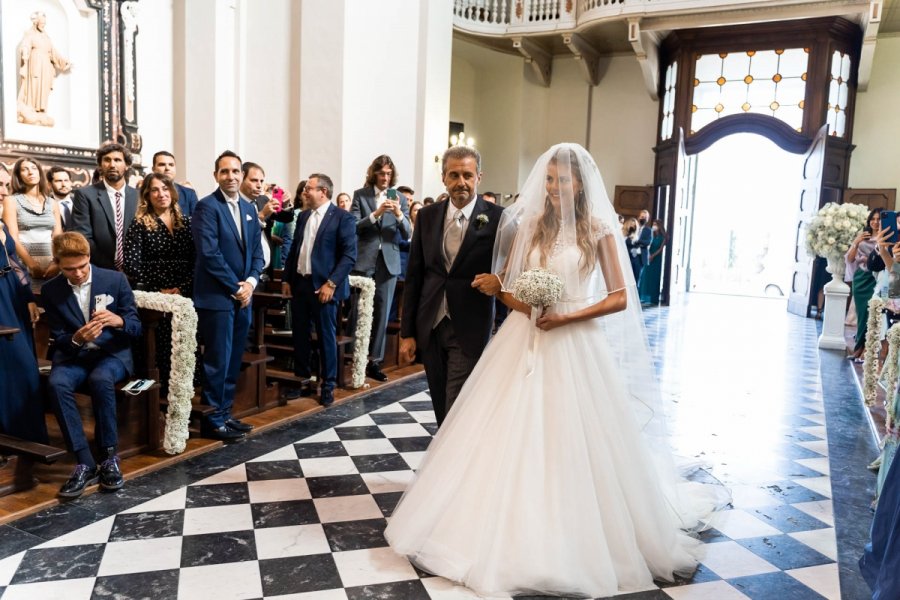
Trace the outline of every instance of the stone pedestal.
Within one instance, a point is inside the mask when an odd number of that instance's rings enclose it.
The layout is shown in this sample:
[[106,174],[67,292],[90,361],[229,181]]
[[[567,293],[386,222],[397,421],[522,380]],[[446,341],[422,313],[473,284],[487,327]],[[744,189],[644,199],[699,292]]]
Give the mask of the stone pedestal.
[[832,280],[824,286],[825,301],[824,318],[822,333],[819,339],[818,347],[824,349],[835,349],[842,350],[846,348],[846,343],[844,335],[844,324],[848,297],[850,293],[850,288],[843,280],[845,269],[844,256],[838,257],[827,257],[828,263],[827,271],[833,275]]

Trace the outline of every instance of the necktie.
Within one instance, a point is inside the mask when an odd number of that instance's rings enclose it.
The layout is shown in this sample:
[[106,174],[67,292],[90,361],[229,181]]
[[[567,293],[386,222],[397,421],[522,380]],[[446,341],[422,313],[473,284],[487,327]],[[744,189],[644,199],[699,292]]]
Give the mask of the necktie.
[[124,245],[123,241],[124,227],[124,211],[122,205],[122,196],[120,192],[115,192],[115,224],[116,236],[115,265],[117,270],[121,271],[124,263]]
[[61,203],[62,214],[61,212],[62,225],[64,229],[68,226],[71,215],[71,208],[69,203],[70,202],[66,201]]
[[444,238],[444,243],[446,267],[449,269],[455,260],[464,237],[465,229],[465,216],[461,210],[457,209],[452,221],[448,226]]
[[241,214],[239,205],[239,201],[228,200],[227,203],[228,204],[233,217],[238,234],[239,240],[243,241],[242,229]]

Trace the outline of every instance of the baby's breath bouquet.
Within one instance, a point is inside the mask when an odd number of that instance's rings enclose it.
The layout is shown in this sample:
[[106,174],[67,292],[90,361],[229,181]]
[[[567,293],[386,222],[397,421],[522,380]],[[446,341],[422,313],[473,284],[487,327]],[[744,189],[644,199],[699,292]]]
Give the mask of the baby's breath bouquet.
[[532,307],[545,307],[554,304],[562,297],[563,289],[563,282],[557,274],[544,268],[536,268],[525,271],[518,276],[513,287],[513,296],[518,300]]
[[865,227],[869,209],[864,205],[848,203],[842,204],[826,203],[809,222],[807,227],[806,244],[807,249],[810,253],[826,258],[843,256],[848,250],[854,239]]

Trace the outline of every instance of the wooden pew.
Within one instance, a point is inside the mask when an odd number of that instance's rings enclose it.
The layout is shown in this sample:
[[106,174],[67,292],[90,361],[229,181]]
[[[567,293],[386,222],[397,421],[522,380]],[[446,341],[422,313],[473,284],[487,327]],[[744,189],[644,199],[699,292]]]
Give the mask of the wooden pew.
[[11,436],[0,434],[0,496],[32,488],[37,482],[33,475],[33,467],[36,462],[51,464],[66,455],[66,451],[55,447],[28,441]]

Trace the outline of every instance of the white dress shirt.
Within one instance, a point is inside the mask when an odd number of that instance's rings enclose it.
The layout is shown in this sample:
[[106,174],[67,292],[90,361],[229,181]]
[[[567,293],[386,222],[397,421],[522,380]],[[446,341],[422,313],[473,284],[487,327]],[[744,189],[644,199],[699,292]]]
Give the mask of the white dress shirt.
[[[86,281],[80,285],[75,285],[69,282],[71,288],[84,318],[85,324],[89,322],[91,318],[90,311],[90,302],[92,287],[92,267],[89,267],[89,272]],[[86,342],[83,347],[90,349],[95,349],[99,347],[92,342]]]
[[300,249],[298,260],[297,272],[301,275],[307,276],[312,274],[312,253],[318,229],[328,209],[330,203],[326,202],[316,209],[314,209],[307,220],[304,230],[303,239]]

